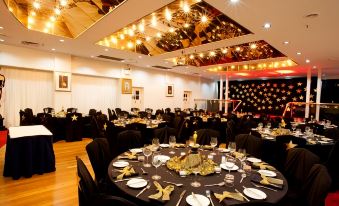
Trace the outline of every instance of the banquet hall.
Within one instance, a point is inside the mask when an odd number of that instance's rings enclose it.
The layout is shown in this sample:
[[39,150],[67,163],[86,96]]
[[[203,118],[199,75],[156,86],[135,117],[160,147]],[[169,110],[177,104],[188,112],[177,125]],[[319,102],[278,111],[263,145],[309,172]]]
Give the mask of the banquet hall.
[[0,0],[0,174],[0,205],[78,205],[82,206],[101,205],[174,205],[211,206],[224,205],[339,206],[339,50],[338,1],[297,0],[274,1],[266,0],[25,0]]

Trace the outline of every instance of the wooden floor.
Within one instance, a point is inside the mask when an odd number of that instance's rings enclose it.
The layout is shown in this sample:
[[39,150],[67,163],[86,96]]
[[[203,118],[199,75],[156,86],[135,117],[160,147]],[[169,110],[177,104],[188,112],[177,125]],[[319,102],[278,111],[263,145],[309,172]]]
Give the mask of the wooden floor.
[[0,149],[0,206],[31,206],[29,205],[40,206],[50,205],[71,206],[78,205],[77,186],[76,161],[74,157],[78,156],[83,160],[93,176],[93,172],[85,149],[85,147],[92,139],[84,139],[80,142],[68,142],[60,141],[54,144],[54,151],[56,159],[56,172],[48,173],[41,175],[35,175],[30,178],[21,178],[18,180],[14,180],[11,178],[3,177],[3,173],[5,152],[5,146]]

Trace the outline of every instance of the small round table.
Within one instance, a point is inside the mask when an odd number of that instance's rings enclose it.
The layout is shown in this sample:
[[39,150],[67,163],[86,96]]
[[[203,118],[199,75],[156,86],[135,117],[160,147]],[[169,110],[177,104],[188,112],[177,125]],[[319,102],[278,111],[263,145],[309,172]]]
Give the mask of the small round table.
[[[174,171],[169,170],[165,164],[158,168],[158,174],[162,177],[158,181],[164,189],[169,184],[162,181],[168,181],[176,183],[181,183],[184,185],[180,187],[174,186],[175,190],[171,193],[170,200],[164,204],[167,205],[176,205],[183,190],[187,190],[181,201],[180,205],[187,205],[185,198],[193,192],[196,194],[201,194],[206,196],[206,190],[210,190],[212,199],[215,206],[220,205],[219,200],[214,197],[213,192],[221,194],[225,191],[231,192],[235,192],[235,189],[243,193],[243,186],[252,188],[256,188],[251,184],[251,178],[247,177],[243,179],[242,183],[240,183],[241,177],[241,173],[234,171],[230,171],[234,176],[234,187],[220,186],[205,187],[204,185],[223,182],[224,178],[228,171],[222,169],[220,174],[215,174],[204,176],[197,175],[197,180],[201,183],[200,187],[195,188],[190,185],[195,180],[195,176],[193,175],[182,177]],[[139,162],[134,160],[127,160],[131,166],[133,166],[134,170],[139,173],[139,177],[142,176],[145,180],[149,180],[149,184],[151,185],[150,189],[146,189],[142,194],[137,197],[134,197],[144,188],[138,189],[133,189],[125,185],[127,181],[115,182],[116,179],[113,176],[113,170],[118,168],[113,167],[113,162],[117,161],[117,157],[111,161],[108,170],[108,174],[113,184],[127,195],[141,204],[152,205],[152,203],[157,206],[157,202],[148,198],[149,195],[157,193],[156,188],[153,183],[152,177],[155,173],[155,167],[151,167],[147,168],[143,167],[143,162]],[[276,203],[280,201],[286,194],[288,189],[287,181],[283,175],[279,171],[275,171],[277,174],[276,178],[284,180],[283,190],[272,191],[264,188],[257,188],[266,193],[268,197],[264,200],[258,200],[263,202]],[[166,148],[160,149],[160,153],[171,157],[178,156],[183,152],[187,153],[190,149],[186,148],[171,149]],[[224,201],[229,205],[245,204],[246,201],[241,202],[233,199],[225,199]],[[226,153],[217,152],[213,159],[218,164],[220,164],[222,155],[226,155]],[[212,151],[204,150],[200,153],[207,156]],[[142,175],[141,167],[149,174],[146,175]],[[175,151],[175,154],[170,154],[170,150]],[[252,199],[248,197],[250,202],[257,201]],[[151,164],[151,155],[148,160]],[[241,163],[237,161],[237,166]],[[252,173],[255,173],[254,169],[252,169]],[[143,155],[141,152],[139,155]]]

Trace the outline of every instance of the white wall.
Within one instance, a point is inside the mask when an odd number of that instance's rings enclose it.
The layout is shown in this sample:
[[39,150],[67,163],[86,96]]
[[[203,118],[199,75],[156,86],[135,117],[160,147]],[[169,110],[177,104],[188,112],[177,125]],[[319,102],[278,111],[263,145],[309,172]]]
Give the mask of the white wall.
[[[131,106],[131,94],[121,94],[121,78],[131,78],[134,87],[144,87],[144,106],[149,107],[154,109],[170,107],[171,108],[182,107],[183,97],[183,91],[192,91],[192,99],[201,98],[216,98],[216,83],[210,80],[194,76],[183,75],[174,73],[146,68],[132,67],[130,75],[123,75],[122,70],[127,67],[123,64],[89,58],[77,57],[65,54],[43,52],[33,49],[17,47],[0,44],[0,66],[9,66],[24,69],[30,69],[50,71],[52,72],[57,71],[70,72],[74,75],[90,76],[94,78],[99,79],[103,77],[111,79],[116,91],[110,95],[115,95],[114,100],[116,107],[121,107],[122,109],[129,110]],[[73,105],[81,103],[72,97],[74,91],[68,92],[53,91],[54,108],[58,111],[63,107],[78,107],[82,109],[83,105]],[[174,97],[165,97],[166,84],[174,84]],[[194,101],[191,100],[191,107],[194,107]],[[89,111],[79,111],[85,113]],[[111,105],[106,106],[111,108]],[[96,81],[95,79],[89,81]]]

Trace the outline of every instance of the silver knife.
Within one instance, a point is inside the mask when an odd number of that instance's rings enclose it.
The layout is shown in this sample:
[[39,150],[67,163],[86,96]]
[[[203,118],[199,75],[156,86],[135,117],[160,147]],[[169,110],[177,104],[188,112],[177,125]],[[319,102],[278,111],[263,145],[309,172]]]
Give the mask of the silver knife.
[[198,203],[199,206],[202,206],[198,199],[194,193],[195,192],[192,192],[192,196],[194,200]]
[[180,197],[176,205],[177,206],[179,206],[181,201],[183,197],[186,192],[186,190],[184,190],[180,195]]
[[246,197],[240,192],[236,189],[234,190],[241,195],[248,203],[249,201],[250,200]]
[[145,188],[140,191],[136,196],[137,197],[142,194],[145,190],[150,188],[150,184],[148,184]]
[[135,177],[133,178],[127,178],[119,180],[115,180],[114,182],[116,183],[117,182],[125,181],[133,179],[138,179],[142,177]]

